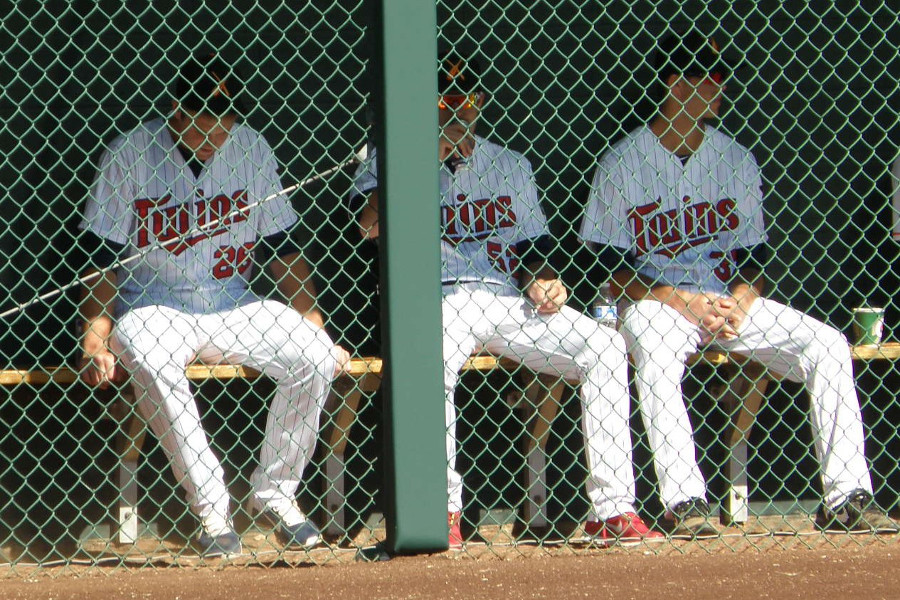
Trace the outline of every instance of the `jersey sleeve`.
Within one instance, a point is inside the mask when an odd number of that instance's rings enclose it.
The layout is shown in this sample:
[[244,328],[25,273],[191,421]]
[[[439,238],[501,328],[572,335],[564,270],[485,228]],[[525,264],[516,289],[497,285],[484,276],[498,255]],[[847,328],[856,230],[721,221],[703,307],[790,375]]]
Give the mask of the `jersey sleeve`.
[[126,245],[130,240],[130,235],[133,224],[133,213],[130,207],[135,195],[133,185],[127,176],[128,168],[124,163],[124,154],[121,150],[121,145],[115,143],[103,152],[95,178],[89,190],[83,218],[79,225],[80,229],[89,231],[99,237],[117,244]]
[[[265,237],[273,234],[291,229],[299,219],[290,201],[290,194],[281,194],[262,204],[260,208],[259,229],[259,237]],[[278,192],[284,188],[279,175],[279,167],[273,151],[267,141],[260,134],[254,155],[258,156],[259,167],[258,183],[255,187],[260,197],[250,199],[251,202],[260,201]]]
[[521,199],[525,208],[524,214],[517,215],[517,237],[516,242],[535,238],[549,234],[546,216],[540,204],[538,192],[532,167],[528,160],[520,156],[517,161],[522,172],[524,188],[521,192]]
[[602,246],[612,246],[624,250],[630,250],[633,244],[627,228],[627,206],[622,171],[618,164],[617,156],[609,151],[600,161],[594,175],[588,201],[580,227],[579,236],[583,241]]
[[759,167],[754,157],[748,152],[742,162],[739,176],[745,187],[745,197],[736,199],[744,218],[738,231],[734,232],[735,238],[735,247],[742,248],[749,248],[767,242],[767,237],[764,218],[762,181]]

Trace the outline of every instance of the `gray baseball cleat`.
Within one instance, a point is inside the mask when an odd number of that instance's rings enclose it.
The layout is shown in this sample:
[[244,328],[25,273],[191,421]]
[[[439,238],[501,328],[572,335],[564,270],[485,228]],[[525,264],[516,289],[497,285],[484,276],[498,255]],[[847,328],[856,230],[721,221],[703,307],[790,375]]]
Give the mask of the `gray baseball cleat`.
[[691,498],[672,507],[665,515],[666,519],[674,522],[674,526],[669,533],[674,537],[688,537],[692,539],[717,537],[721,532],[710,520],[711,511],[708,503],[703,498]]
[[268,503],[263,506],[254,501],[252,505],[258,515],[272,526],[277,540],[287,549],[310,549],[318,545],[321,541],[321,536],[317,527],[300,509],[295,501],[280,504]]
[[844,501],[832,508],[822,505],[819,510],[816,519],[816,524],[822,531],[843,533],[850,532],[866,532],[891,534],[900,532],[900,526],[887,515],[875,502],[871,493],[863,489],[856,489],[850,493]]
[[204,558],[229,557],[241,555],[242,551],[241,540],[237,533],[232,530],[221,532],[215,535],[208,533],[205,529],[200,532],[197,542],[200,548],[200,556]]

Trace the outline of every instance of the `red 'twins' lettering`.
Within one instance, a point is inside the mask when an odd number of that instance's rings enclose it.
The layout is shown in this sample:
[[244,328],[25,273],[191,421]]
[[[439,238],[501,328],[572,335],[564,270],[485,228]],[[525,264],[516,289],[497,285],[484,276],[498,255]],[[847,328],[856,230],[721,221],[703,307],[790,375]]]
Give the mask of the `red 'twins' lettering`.
[[740,223],[740,216],[735,212],[736,202],[732,199],[721,199],[714,203],[706,202],[692,202],[691,197],[685,196],[682,200],[683,207],[664,211],[659,210],[662,203],[661,199],[651,203],[633,208],[627,215],[629,225],[635,238],[639,254],[655,253],[673,257],[692,247],[704,244],[717,238],[721,232],[736,230]]

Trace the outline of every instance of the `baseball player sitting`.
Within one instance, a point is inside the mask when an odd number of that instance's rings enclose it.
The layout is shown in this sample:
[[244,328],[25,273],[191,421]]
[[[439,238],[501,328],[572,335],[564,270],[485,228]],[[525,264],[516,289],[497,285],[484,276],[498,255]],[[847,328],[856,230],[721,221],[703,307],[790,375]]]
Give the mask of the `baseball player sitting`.
[[[178,74],[171,115],[144,123],[115,139],[104,153],[81,222],[84,242],[95,244],[94,268],[119,265],[85,288],[81,310],[84,323],[82,378],[103,388],[125,372],[133,378],[138,410],[158,438],[201,524],[198,542],[203,557],[240,554],[241,542],[233,527],[223,470],[209,443],[185,374],[185,365],[195,360],[248,365],[268,375],[278,384],[269,411],[258,467],[252,475],[252,509],[274,525],[277,539],[287,547],[312,547],[321,539],[317,528],[300,510],[294,497],[316,442],[320,413],[336,370],[347,364],[348,354],[334,344],[324,330],[309,270],[289,232],[298,219],[284,195],[255,206],[251,205],[282,189],[274,153],[261,135],[239,121],[243,85],[231,67],[214,55],[191,58]],[[292,305],[256,297],[247,287],[256,262],[267,263],[279,289]],[[139,259],[121,266],[120,260],[137,254]]]
[[625,293],[620,328],[635,364],[640,410],[645,423],[664,502],[675,534],[698,536],[717,534],[705,496],[705,482],[696,462],[691,426],[682,396],[681,381],[688,356],[707,346],[746,355],[790,381],[803,383],[812,398],[810,418],[825,496],[816,521],[824,529],[897,531],[896,525],[875,505],[864,450],[863,430],[847,340],[836,330],[796,310],[762,297],[766,257],[760,169],[750,151],[708,123],[719,115],[729,70],[714,40],[693,32],[663,40],[657,56],[657,69],[665,94],[657,116],[616,143],[602,158],[594,176],[592,191],[579,233]]
[[[440,205],[443,302],[442,306],[444,377],[447,434],[449,546],[462,545],[459,523],[462,507],[462,476],[455,470],[456,450],[454,393],[464,361],[474,352],[482,350],[519,361],[531,369],[580,381],[586,454],[590,474],[585,485],[592,508],[586,530],[601,543],[630,542],[663,538],[662,534],[649,529],[634,510],[634,479],[628,423],[629,399],[624,342],[613,329],[603,327],[586,315],[565,306],[567,290],[545,261],[552,245],[529,162],[521,155],[474,134],[486,94],[480,84],[480,68],[472,58],[444,52],[440,61],[438,106],[439,110]],[[349,199],[364,238],[374,239],[379,236],[376,161],[373,157],[359,168]]]

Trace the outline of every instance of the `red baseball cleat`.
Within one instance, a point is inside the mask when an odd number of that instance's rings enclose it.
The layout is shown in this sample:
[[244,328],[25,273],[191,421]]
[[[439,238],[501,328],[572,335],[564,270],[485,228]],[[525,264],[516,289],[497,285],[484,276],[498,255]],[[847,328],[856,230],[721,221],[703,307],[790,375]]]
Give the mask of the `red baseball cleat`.
[[449,547],[452,549],[462,548],[463,542],[460,528],[461,512],[457,511],[458,512],[448,512],[449,540]]
[[585,525],[585,533],[597,543],[608,544],[618,543],[624,545],[634,545],[644,542],[662,541],[666,539],[662,533],[651,530],[641,518],[636,513],[625,513],[603,521],[588,521]]

